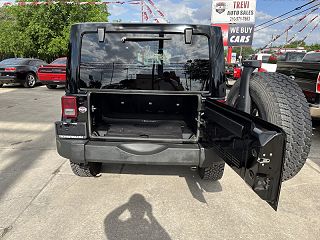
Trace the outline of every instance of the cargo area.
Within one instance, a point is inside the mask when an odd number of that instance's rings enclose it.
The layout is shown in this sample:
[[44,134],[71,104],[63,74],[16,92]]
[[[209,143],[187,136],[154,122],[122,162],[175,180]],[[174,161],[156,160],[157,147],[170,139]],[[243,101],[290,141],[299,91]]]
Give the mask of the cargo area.
[[167,95],[147,94],[104,93],[90,93],[91,115],[91,138],[102,138],[115,140],[119,139],[138,140],[148,140],[152,139],[157,140],[169,141],[194,142],[198,140],[198,124],[197,120],[199,116],[199,95],[165,94]]

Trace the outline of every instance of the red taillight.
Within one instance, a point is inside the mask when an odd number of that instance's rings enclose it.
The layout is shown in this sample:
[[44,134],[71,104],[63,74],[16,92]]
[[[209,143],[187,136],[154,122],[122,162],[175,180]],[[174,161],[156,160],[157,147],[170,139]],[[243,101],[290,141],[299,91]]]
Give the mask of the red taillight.
[[272,54],[269,58],[268,64],[269,63],[276,63],[277,61],[277,57],[273,55]]
[[320,72],[319,72],[317,80],[316,88],[316,92],[319,93],[320,93]]
[[47,69],[40,68],[39,67],[38,72],[43,73],[44,72],[48,72]]
[[267,72],[267,70],[263,68],[259,68],[258,71],[259,72]]
[[41,73],[58,73],[56,74],[66,73],[66,69],[60,68],[47,68],[43,67],[45,68],[39,68],[38,72]]
[[76,118],[78,114],[77,109],[77,102],[76,97],[72,96],[62,96],[61,100],[62,108],[62,116],[65,118]]
[[5,72],[11,72],[16,71],[16,68],[12,67],[7,67],[9,68],[5,68]]
[[234,68],[234,78],[238,79],[239,78],[241,77],[241,68],[236,68],[238,67]]
[[43,73],[52,73],[52,69],[50,68],[39,68],[38,72]]
[[226,99],[220,99],[218,100],[217,101],[224,104],[226,103]]

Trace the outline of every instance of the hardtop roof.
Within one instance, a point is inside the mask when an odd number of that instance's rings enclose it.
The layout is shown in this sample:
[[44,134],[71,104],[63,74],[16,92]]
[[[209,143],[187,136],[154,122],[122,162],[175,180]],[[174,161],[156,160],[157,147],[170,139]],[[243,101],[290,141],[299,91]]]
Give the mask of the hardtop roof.
[[194,33],[198,34],[202,33],[210,35],[210,29],[216,28],[217,29],[221,27],[208,25],[186,24],[166,24],[144,23],[119,23],[97,22],[85,22],[83,23],[78,23],[73,25],[72,28],[75,31],[83,32],[90,31],[97,31],[97,28],[105,28],[106,31],[114,31],[119,32],[128,30],[134,32],[163,32],[172,32],[183,33],[186,28],[192,28]]

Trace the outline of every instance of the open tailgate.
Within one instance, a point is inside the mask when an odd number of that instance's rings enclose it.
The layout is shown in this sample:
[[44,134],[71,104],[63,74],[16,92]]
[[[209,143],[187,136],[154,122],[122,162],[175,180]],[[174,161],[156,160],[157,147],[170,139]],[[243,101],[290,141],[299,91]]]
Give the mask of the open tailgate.
[[286,136],[284,131],[280,128],[259,118],[255,117],[231,107],[207,98],[205,105],[205,138],[215,152],[246,182],[259,197],[269,203],[276,211],[277,208],[282,180],[282,172],[284,160]]

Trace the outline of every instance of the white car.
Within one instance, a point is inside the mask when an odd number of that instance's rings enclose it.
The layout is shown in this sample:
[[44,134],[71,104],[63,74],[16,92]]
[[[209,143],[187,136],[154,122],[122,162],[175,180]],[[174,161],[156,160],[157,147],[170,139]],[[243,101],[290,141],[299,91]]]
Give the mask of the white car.
[[250,57],[251,60],[258,60],[262,61],[262,63],[261,68],[266,70],[268,72],[276,72],[277,68],[277,64],[275,63],[269,63],[269,60],[272,54],[260,53],[256,54],[255,54]]

